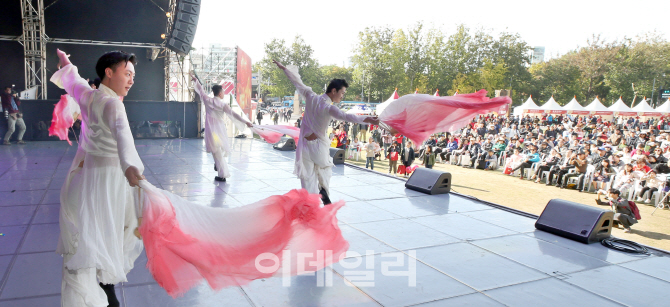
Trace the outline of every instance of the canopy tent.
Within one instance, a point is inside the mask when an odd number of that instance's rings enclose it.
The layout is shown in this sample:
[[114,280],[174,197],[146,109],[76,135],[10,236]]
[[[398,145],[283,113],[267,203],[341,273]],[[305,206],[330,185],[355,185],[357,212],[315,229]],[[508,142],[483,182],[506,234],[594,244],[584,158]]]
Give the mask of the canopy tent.
[[590,111],[590,113],[594,115],[607,116],[611,116],[615,113],[614,112],[606,107],[601,103],[597,97],[596,97],[592,103],[585,107],[586,110]]
[[613,111],[617,116],[638,116],[637,112],[632,109],[626,105],[620,97],[613,105],[609,107],[609,110]]
[[388,99],[384,102],[377,105],[376,109],[376,113],[377,115],[382,113],[385,108],[393,101],[399,98],[399,96],[397,92],[397,88],[396,88],[390,98]]
[[565,114],[568,112],[554,100],[553,96],[551,96],[551,98],[543,105],[540,107],[548,114]]
[[665,113],[670,113],[670,99],[666,100],[667,101],[655,109],[656,112]]
[[637,112],[638,112],[639,116],[650,117],[660,117],[662,114],[650,106],[646,101],[646,96],[638,105],[631,109],[633,110]]
[[532,99],[532,96],[529,96],[528,100],[521,105],[517,107],[515,107],[513,112],[514,116],[521,116],[528,115],[539,116],[545,111],[536,105]]
[[434,94],[434,96],[439,97],[440,97],[439,93],[439,89],[438,88]]
[[576,95],[569,103],[562,107],[566,110],[568,114],[581,115],[587,115],[591,112],[590,111],[586,109],[581,105],[580,105],[576,99]]

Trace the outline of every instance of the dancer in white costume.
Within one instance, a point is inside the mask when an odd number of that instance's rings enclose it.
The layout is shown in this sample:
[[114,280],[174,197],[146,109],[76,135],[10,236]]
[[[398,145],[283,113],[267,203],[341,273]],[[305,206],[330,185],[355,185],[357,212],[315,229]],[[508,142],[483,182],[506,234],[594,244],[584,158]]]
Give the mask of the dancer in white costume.
[[205,135],[206,152],[212,153],[215,163],[215,168],[218,172],[218,176],[214,179],[218,181],[224,181],[231,176],[225,159],[230,153],[230,146],[227,134],[226,126],[224,120],[224,114],[226,114],[240,131],[244,131],[245,125],[252,128],[252,123],[247,119],[232,111],[229,105],[223,101],[224,95],[221,84],[212,86],[214,97],[209,97],[194,74],[190,74],[195,84],[195,90],[201,98],[206,108]]
[[114,292],[114,284],[127,281],[126,274],[133,268],[134,262],[143,249],[142,243],[133,233],[139,223],[136,217],[134,196],[144,168],[135,147],[124,106],[119,97],[126,96],[133,84],[135,55],[117,51],[106,53],[97,61],[96,72],[102,80],[99,89],[94,90],[79,76],[77,68],[71,64],[66,54],[58,49],[59,69],[50,80],[67,91],[81,109],[82,121],[79,147],[61,191],[60,226],[61,231],[56,252],[62,255],[64,260],[61,295],[62,306],[120,306]]
[[288,78],[305,99],[306,104],[303,118],[300,128],[300,136],[296,151],[295,166],[294,173],[300,178],[302,187],[310,193],[320,193],[324,204],[329,204],[329,183],[332,172],[332,158],[329,153],[330,143],[326,133],[331,118],[354,123],[379,124],[378,118],[374,117],[362,116],[345,113],[331,103],[340,103],[348,86],[347,82],[342,79],[335,79],[331,81],[325,93],[321,95],[314,93],[311,88],[303,84],[296,66],[291,65],[287,67],[275,60],[275,64],[284,71]]

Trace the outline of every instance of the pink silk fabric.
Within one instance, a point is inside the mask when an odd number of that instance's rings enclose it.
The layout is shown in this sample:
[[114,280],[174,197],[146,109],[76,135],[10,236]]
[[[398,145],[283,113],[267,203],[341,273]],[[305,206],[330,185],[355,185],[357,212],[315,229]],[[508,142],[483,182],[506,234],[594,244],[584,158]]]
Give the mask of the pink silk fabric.
[[70,146],[72,144],[68,137],[68,130],[73,124],[75,120],[68,104],[71,103],[68,99],[68,95],[61,95],[60,101],[56,104],[53,112],[51,125],[48,130],[49,132],[49,136],[57,136],[61,140],[67,140]]
[[181,296],[191,288],[204,280],[215,290],[230,286],[244,285],[256,279],[281,275],[290,276],[319,270],[339,261],[348,250],[349,244],[342,236],[336,217],[337,211],[344,205],[344,201],[321,207],[320,196],[316,194],[308,194],[305,189],[293,190],[285,194],[273,196],[249,205],[233,208],[213,208],[192,203],[166,191],[161,190],[142,179],[140,183],[143,220],[139,229],[144,243],[148,260],[147,267],[157,282],[173,297]]
[[300,129],[296,127],[281,125],[252,125],[254,126],[250,129],[261,137],[267,142],[270,143],[278,143],[283,135],[288,135],[294,139],[297,145],[299,138]]
[[440,132],[452,132],[464,126],[479,114],[485,114],[489,112],[498,112],[507,104],[511,104],[511,99],[507,97],[498,97],[491,99],[486,96],[487,92],[483,89],[475,93],[451,96],[438,97],[425,94],[412,94],[403,96],[390,103],[379,116],[379,120],[411,139],[417,145],[421,144],[432,134]]

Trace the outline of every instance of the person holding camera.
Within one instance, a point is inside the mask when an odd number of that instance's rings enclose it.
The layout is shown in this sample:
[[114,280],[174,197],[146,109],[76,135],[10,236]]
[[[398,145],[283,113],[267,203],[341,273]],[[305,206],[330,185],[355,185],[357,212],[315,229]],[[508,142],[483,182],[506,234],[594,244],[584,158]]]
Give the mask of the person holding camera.
[[4,138],[3,145],[12,145],[9,141],[18,124],[17,144],[26,144],[22,139],[26,130],[26,126],[22,114],[19,109],[21,102],[17,94],[13,91],[11,86],[7,86],[1,96],[2,106],[5,111],[5,115],[8,121],[8,130]]

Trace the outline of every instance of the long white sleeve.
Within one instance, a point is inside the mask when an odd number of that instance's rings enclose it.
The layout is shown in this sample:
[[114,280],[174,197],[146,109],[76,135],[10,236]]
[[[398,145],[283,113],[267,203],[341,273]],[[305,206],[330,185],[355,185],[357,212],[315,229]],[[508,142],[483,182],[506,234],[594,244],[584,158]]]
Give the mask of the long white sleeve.
[[117,99],[111,99],[106,102],[104,110],[104,120],[108,123],[112,136],[116,140],[118,153],[122,169],[125,173],[128,167],[133,166],[137,167],[142,174],[144,170],[143,164],[139,156],[135,147],[134,142],[123,103]]
[[231,107],[227,104],[223,103],[223,112],[225,112],[233,122],[233,123],[240,131],[244,131],[245,130],[243,129],[247,127],[246,125],[247,123],[251,123],[248,119],[234,112],[233,111]]
[[364,122],[367,117],[368,116],[361,115],[349,114],[345,112],[344,112],[335,106],[333,105],[329,105],[328,107],[328,111],[329,115],[341,121],[343,121],[362,124],[368,124]]
[[300,94],[307,99],[311,99],[315,96],[319,96],[313,92],[312,88],[307,86],[303,83],[299,74],[298,66],[293,65],[288,65],[284,71],[287,77],[296,88]]
[[54,84],[63,89],[81,106],[84,97],[91,95],[94,90],[90,87],[85,79],[81,78],[75,65],[70,64],[63,67],[55,73],[50,79]]

